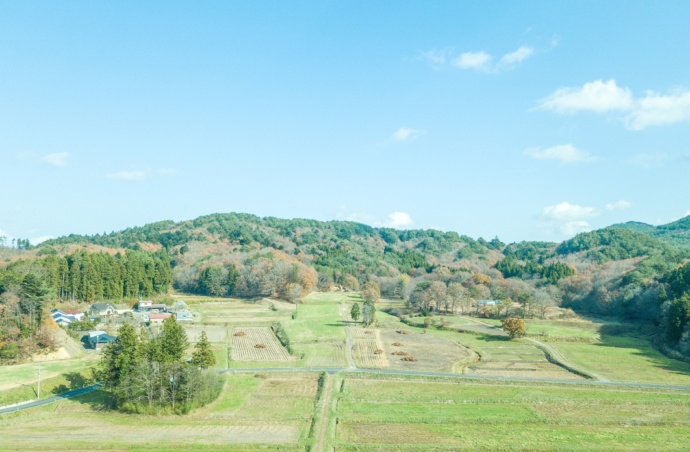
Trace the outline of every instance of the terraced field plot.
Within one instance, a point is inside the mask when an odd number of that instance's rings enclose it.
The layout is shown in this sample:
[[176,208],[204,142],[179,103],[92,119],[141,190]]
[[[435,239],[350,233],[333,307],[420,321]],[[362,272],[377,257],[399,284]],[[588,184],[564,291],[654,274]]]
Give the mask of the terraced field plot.
[[[445,348],[447,356],[443,370],[448,371],[454,368],[459,371],[464,367],[466,373],[487,376],[515,377],[522,378],[573,379],[583,379],[557,365],[550,363],[543,352],[533,344],[518,340],[510,340],[506,337],[483,334],[462,333],[450,330],[440,330],[434,327],[423,329],[404,324],[396,317],[380,312],[379,318],[389,333],[384,334],[386,346],[389,342],[396,341],[418,347],[412,354],[425,360],[417,363],[405,363],[405,368],[419,370],[439,369],[439,363],[427,362],[434,357],[443,357]],[[395,331],[406,330],[411,334],[395,336]],[[448,348],[449,344],[453,346],[451,353]],[[428,347],[421,346],[426,340]],[[412,364],[419,366],[413,368]]]
[[377,329],[350,328],[354,338],[354,357],[358,367],[367,368],[385,368],[390,366],[387,355],[380,337],[380,333]]
[[345,344],[342,342],[327,342],[323,343],[316,343],[304,344],[293,346],[295,353],[301,356],[305,367],[325,367],[342,368],[347,367],[347,361],[345,349]]
[[185,324],[184,327],[190,343],[197,343],[200,339],[202,331],[205,331],[209,342],[216,343],[223,343],[227,340],[228,332],[227,328],[223,325],[209,325]]
[[243,327],[232,329],[231,355],[233,360],[238,361],[290,361],[292,358],[285,348],[283,347],[273,333],[270,328],[264,327]]
[[288,319],[297,306],[277,301],[265,300],[255,303],[249,303],[239,300],[196,304],[191,309],[197,312],[201,315],[202,322],[206,324],[221,323],[249,323],[257,325],[269,325],[273,322]]
[[364,377],[346,377],[335,396],[331,446],[338,450],[502,450],[508,448],[535,450],[577,449],[600,450],[676,450],[685,448],[690,437],[690,394],[684,392],[556,385],[496,383],[472,381],[454,382],[371,380]]

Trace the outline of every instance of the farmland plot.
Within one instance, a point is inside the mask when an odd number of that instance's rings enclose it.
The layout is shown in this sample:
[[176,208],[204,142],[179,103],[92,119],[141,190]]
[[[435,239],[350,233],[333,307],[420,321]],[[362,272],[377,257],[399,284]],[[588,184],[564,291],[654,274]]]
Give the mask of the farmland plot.
[[408,370],[427,370],[452,372],[458,363],[465,362],[472,358],[472,353],[467,349],[450,340],[407,330],[401,329],[398,331],[409,331],[409,334],[401,334],[394,330],[388,330],[382,331],[381,336],[392,368]]
[[350,328],[355,339],[354,357],[359,367],[368,368],[385,368],[390,366],[383,344],[380,339],[380,332],[376,330],[356,328]]
[[115,411],[104,410],[99,402],[105,396],[97,392],[51,405],[0,416],[0,450],[162,450],[261,450],[304,451],[314,411],[314,400],[317,390],[318,373],[298,373],[288,375],[228,375],[226,389],[216,401],[185,416],[171,415],[149,416],[126,414]]
[[330,446],[339,451],[370,450],[679,450],[685,450],[690,439],[690,394],[680,391],[646,390],[638,388],[603,388],[567,385],[551,385],[524,383],[453,381],[392,381],[384,378],[373,380],[363,377],[346,378],[335,396],[337,400],[331,416],[336,418]]
[[467,373],[476,375],[527,378],[543,378],[567,380],[582,379],[582,377],[548,361],[543,351],[530,343],[504,340],[478,341],[475,337],[476,342],[481,344],[471,346],[481,352],[481,361],[468,366]]
[[292,358],[284,347],[282,346],[269,327],[240,327],[232,329],[231,346],[232,359],[236,361],[290,361]]
[[190,343],[196,343],[200,340],[202,331],[205,331],[209,342],[216,343],[224,343],[227,339],[227,327],[220,325],[190,325],[188,324],[184,326]]

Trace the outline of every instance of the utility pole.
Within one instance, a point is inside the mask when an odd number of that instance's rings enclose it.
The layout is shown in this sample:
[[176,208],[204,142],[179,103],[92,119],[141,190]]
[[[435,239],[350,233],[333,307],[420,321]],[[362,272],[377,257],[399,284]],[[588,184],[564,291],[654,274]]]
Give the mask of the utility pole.
[[38,366],[38,378],[37,395],[37,399],[40,399],[40,392],[41,374],[41,363],[39,363]]

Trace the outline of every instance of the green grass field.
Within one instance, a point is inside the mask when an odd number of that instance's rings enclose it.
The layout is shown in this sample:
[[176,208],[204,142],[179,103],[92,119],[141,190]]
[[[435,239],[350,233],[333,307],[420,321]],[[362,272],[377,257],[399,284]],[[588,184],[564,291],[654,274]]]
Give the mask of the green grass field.
[[469,382],[421,382],[373,380],[346,377],[338,392],[332,416],[336,418],[331,431],[332,443],[336,450],[610,450],[677,450],[685,448],[690,437],[690,394],[685,393],[613,388]]
[[238,451],[270,449],[274,450],[303,451],[310,442],[309,435],[314,409],[318,375],[297,373],[289,375],[228,375],[226,387],[217,401],[186,416],[154,416],[132,415],[102,410],[103,393],[97,392],[71,400],[66,400],[46,406],[0,416],[0,450],[234,450]]

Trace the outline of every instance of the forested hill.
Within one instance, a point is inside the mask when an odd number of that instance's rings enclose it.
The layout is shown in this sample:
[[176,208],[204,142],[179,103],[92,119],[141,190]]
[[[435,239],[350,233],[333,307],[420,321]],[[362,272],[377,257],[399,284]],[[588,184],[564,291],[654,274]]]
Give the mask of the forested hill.
[[[669,308],[690,291],[690,252],[683,242],[689,231],[690,217],[667,225],[654,227],[640,223],[628,223],[581,234],[562,243],[538,242],[503,243],[497,238],[488,241],[436,230],[404,230],[377,228],[349,221],[290,220],[231,213],[210,215],[183,222],[164,221],[102,235],[61,237],[23,251],[1,247],[0,264],[0,308],[13,303],[14,312],[27,311],[31,323],[36,326],[35,310],[66,299],[87,302],[106,299],[135,301],[139,296],[164,295],[171,289],[214,296],[279,297],[295,302],[312,290],[329,290],[334,286],[352,290],[375,283],[382,296],[405,298],[410,309],[427,311],[483,299],[519,301],[523,314],[529,316],[555,305],[592,313],[668,325],[668,312],[687,312]],[[688,294],[687,322],[678,320],[673,340],[679,342],[687,323],[690,348],[690,298]]]
[[639,232],[656,238],[670,245],[690,248],[690,215],[678,220],[667,224],[656,226],[638,222],[629,222],[612,225],[611,228],[624,229]]

